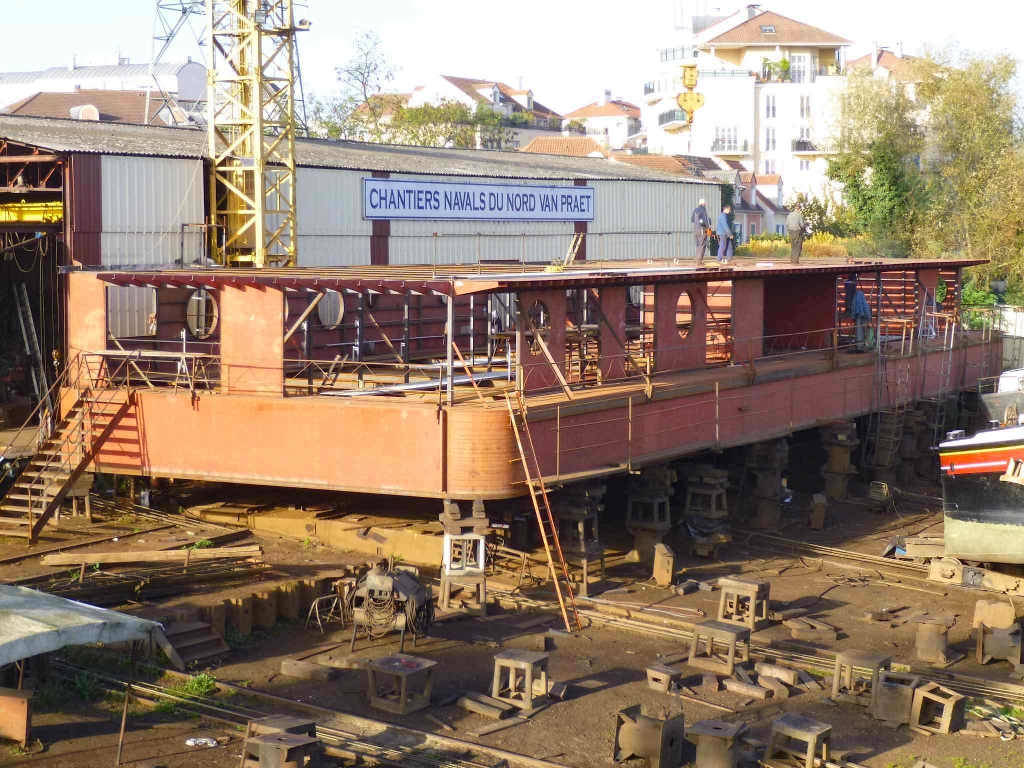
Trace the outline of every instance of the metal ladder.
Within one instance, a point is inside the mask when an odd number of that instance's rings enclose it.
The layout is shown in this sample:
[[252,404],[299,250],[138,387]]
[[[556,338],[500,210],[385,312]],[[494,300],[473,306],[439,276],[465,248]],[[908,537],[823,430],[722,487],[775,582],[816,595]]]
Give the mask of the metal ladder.
[[932,425],[933,431],[932,442],[933,446],[937,446],[945,433],[949,395],[952,380],[953,356],[957,324],[955,318],[945,313],[934,313],[934,317],[942,323],[942,344],[939,368],[936,376],[938,388],[935,396],[924,400],[935,403],[935,419]]
[[24,282],[11,284],[18,319],[26,355],[30,361],[29,372],[34,392],[38,400],[45,402],[46,407],[52,411],[52,403],[49,396],[48,389],[46,367],[44,363],[33,317],[26,287]]
[[[582,629],[569,576],[568,568],[559,541],[556,523],[551,508],[526,417],[525,405],[521,393],[517,392],[516,396],[519,412],[522,416],[522,426],[520,427],[510,394],[505,394],[512,428],[516,441],[521,463],[540,531],[556,595],[567,631],[572,632]],[[526,452],[527,445],[537,471],[536,481],[532,475]],[[524,433],[526,438],[525,446],[523,439]]]
[[[880,364],[877,393],[877,409],[873,417],[872,441],[874,448],[872,465],[877,468],[885,468],[894,466],[900,443],[902,439],[906,412],[909,399],[909,371],[902,366],[893,364],[901,358],[881,354],[879,358]],[[879,461],[880,453],[887,457],[885,461]]]

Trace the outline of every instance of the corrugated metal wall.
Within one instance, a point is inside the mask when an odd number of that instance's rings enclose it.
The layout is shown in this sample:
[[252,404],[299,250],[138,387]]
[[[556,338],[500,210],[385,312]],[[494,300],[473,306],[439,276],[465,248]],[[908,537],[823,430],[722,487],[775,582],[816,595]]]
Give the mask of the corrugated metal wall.
[[[389,264],[427,264],[475,263],[482,260],[545,261],[564,257],[571,243],[574,229],[572,222],[506,222],[473,220],[469,221],[391,221],[389,242]],[[441,182],[510,184],[509,179],[492,179],[392,174],[391,178],[437,181]],[[535,186],[572,186],[572,182],[522,180],[514,183]],[[596,204],[599,208],[602,202],[598,198]]]
[[[206,181],[202,162],[197,160],[138,157],[102,156],[102,204],[101,263],[105,265],[132,266],[170,265],[181,258],[187,264],[200,259],[204,252],[203,235],[199,229],[187,230],[182,241],[181,224],[203,223],[205,216],[204,188]],[[155,289],[134,287],[107,287],[108,331],[118,338],[150,336],[149,316],[157,310]]]
[[200,258],[203,252],[203,236],[198,229],[186,232],[183,249],[181,243],[181,225],[201,223],[205,220],[204,199],[205,178],[202,161],[197,160],[138,157],[102,156],[102,265],[169,265],[181,258],[188,264]]
[[368,265],[370,261],[370,237],[373,223],[362,218],[362,194],[361,179],[370,174],[363,172],[302,168],[297,170],[298,186],[298,264],[303,267],[350,265]]
[[592,181],[588,184],[596,189],[595,220],[588,226],[587,261],[632,259],[694,257],[695,249],[690,218],[701,197],[706,199],[709,213],[714,217],[720,209],[720,186],[679,182]]

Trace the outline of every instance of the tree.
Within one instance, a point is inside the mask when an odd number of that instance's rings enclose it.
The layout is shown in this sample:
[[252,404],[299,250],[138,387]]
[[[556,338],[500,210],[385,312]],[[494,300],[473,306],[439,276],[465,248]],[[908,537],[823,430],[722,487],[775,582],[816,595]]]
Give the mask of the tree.
[[398,144],[439,147],[472,148],[476,146],[476,129],[473,123],[473,115],[466,106],[458,102],[442,101],[439,105],[425,104],[415,108],[401,107],[392,116],[389,128],[392,142]]
[[963,55],[955,58],[947,52],[930,55],[921,63],[918,97],[928,113],[928,152],[925,159],[930,203],[926,248],[935,253],[957,253],[970,258],[990,258],[992,266],[984,271],[1007,275],[1019,282],[1024,276],[1021,254],[1024,243],[1024,144],[1017,116],[1018,99],[1015,84],[1018,63],[1008,55],[985,57]]
[[869,234],[877,247],[888,255],[905,256],[912,250],[921,212],[924,206],[924,187],[918,165],[923,146],[923,133],[919,125],[920,111],[901,84],[878,78],[867,72],[859,72],[849,76],[846,90],[841,97],[839,132],[836,157],[829,158],[827,176],[843,185],[844,198],[852,213],[855,230]]
[[366,32],[356,37],[352,44],[356,52],[346,63],[336,69],[337,80],[341,85],[341,93],[325,97],[312,97],[312,132],[316,135],[329,138],[357,138],[381,142],[387,139],[389,115],[401,104],[398,96],[384,92],[384,87],[395,79],[398,69],[390,64],[385,56],[380,38],[374,32]]

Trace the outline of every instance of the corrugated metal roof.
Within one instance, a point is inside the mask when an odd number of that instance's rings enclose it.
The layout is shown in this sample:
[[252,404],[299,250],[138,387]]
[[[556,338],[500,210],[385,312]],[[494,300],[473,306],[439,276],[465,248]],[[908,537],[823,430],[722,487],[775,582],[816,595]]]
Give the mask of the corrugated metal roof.
[[[0,72],[0,84],[22,84],[35,82],[41,80],[60,80],[78,78],[131,77],[140,77],[148,75],[150,71],[150,64],[111,65],[82,66],[71,69],[67,67],[53,67],[43,70],[24,72]],[[185,63],[162,63],[155,66],[156,75],[175,75],[188,64]]]
[[[523,153],[388,145],[347,141],[303,139],[297,142],[297,161],[299,166],[413,174],[497,178],[625,180],[679,182],[679,176],[597,158],[583,158]],[[194,129],[77,121],[0,115],[0,137],[57,152],[195,158],[207,156],[207,133]],[[694,180],[685,180],[689,183],[708,183]]]

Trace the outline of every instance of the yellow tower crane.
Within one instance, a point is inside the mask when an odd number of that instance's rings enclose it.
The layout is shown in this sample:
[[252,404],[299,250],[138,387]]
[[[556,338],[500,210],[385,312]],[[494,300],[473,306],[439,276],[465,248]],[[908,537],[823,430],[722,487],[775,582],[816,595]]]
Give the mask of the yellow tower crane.
[[207,118],[211,162],[209,196],[211,232],[211,255],[218,264],[261,267],[293,265],[297,254],[295,155],[296,116],[295,111],[298,76],[296,34],[309,28],[308,20],[296,20],[293,0],[206,0],[209,59]]

